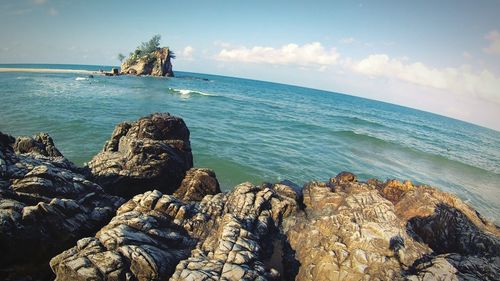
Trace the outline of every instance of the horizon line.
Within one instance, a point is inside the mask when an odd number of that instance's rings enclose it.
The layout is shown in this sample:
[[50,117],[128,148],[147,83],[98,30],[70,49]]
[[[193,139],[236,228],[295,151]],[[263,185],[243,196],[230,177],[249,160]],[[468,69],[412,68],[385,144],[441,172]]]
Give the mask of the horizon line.
[[[313,87],[295,84],[289,84],[277,81],[263,80],[252,78],[247,77],[229,76],[224,74],[212,73],[208,73],[194,72],[183,70],[176,70],[173,72],[180,72],[198,74],[240,79],[274,84],[296,87],[306,89],[347,96],[366,100],[378,102],[410,109],[418,111],[443,117],[465,123],[470,125],[477,126],[484,129],[491,130],[495,132],[500,133],[500,129],[491,128],[481,124],[474,123],[470,121],[456,118],[456,117],[447,116],[440,113],[425,110],[404,105],[394,103],[382,100],[374,99],[365,97],[358,95],[353,94],[349,94],[328,89],[314,88]],[[120,68],[120,65],[89,64],[56,63],[47,63],[34,62],[30,63],[0,63],[0,68],[8,68],[6,67],[1,67],[4,65],[61,65],[84,66],[107,67],[116,67]],[[64,70],[70,70],[68,69],[61,69]]]

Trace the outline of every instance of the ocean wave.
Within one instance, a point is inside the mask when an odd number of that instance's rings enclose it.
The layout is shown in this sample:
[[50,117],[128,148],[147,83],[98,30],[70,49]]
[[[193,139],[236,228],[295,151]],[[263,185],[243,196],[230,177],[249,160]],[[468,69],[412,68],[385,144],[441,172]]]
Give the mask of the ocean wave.
[[80,81],[89,80],[89,78],[87,77],[76,77],[75,79],[76,81]]
[[359,125],[363,125],[371,127],[381,128],[385,128],[387,127],[383,124],[379,123],[375,121],[365,119],[357,117],[344,116],[346,117],[343,117],[349,120],[352,124]]
[[413,157],[412,159],[424,159],[433,163],[437,166],[452,167],[459,169],[465,173],[469,172],[482,175],[490,175],[494,174],[498,175],[497,171],[488,169],[461,161],[445,155],[432,153],[408,146],[403,143],[390,140],[386,140],[375,136],[348,130],[334,131],[335,135],[346,139],[351,143],[364,143],[365,146],[368,145],[377,147],[381,149],[395,149]]
[[169,91],[179,94],[183,97],[190,97],[191,95],[208,96],[217,96],[217,95],[194,90],[188,89],[181,89],[169,88]]
[[350,141],[365,142],[376,145],[395,145],[402,146],[402,145],[373,136],[348,130],[344,130],[340,131],[335,131],[334,134],[338,136],[343,137],[350,140]]

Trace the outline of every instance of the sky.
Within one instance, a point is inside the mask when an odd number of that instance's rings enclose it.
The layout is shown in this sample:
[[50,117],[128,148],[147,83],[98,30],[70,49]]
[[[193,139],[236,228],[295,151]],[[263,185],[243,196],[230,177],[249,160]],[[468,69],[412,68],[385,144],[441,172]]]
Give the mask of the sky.
[[232,76],[304,86],[394,103],[447,116],[500,130],[500,1],[257,1],[152,1],[0,0],[0,63],[53,63],[107,65],[119,65],[117,53],[127,54],[142,42],[157,34],[162,36],[162,45],[169,46],[178,56],[173,62],[175,70]]

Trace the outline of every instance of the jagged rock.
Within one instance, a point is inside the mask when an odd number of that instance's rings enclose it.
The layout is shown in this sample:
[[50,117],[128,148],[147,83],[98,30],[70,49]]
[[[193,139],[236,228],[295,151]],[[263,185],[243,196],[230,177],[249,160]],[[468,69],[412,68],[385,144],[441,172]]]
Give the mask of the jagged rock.
[[344,171],[340,173],[335,177],[330,179],[330,182],[333,183],[352,182],[353,182],[357,181],[357,177],[352,173],[345,171]]
[[[273,189],[266,187],[257,187],[247,183],[238,186],[230,193],[226,195],[224,210],[219,216],[219,221],[216,234],[207,237],[202,243],[200,242],[189,258],[180,262],[170,280],[271,280],[277,277],[277,271],[266,265],[272,255],[273,245],[273,239],[279,236],[277,229],[280,224],[280,219],[290,213],[287,208],[295,208]],[[207,198],[214,198],[208,195],[201,203],[203,205]]]
[[[209,169],[193,169],[188,130],[182,119],[158,112],[132,123],[125,122],[118,125],[101,152],[90,161],[86,170],[75,166],[59,152],[48,134],[16,138],[0,133],[0,280],[49,279],[48,260],[57,280],[334,280],[500,280],[500,229],[455,196],[428,186],[417,186],[408,181],[390,180],[383,182],[373,179],[361,183],[353,173],[343,172],[326,182],[311,182],[301,188],[288,181],[258,186],[247,183],[240,184],[228,193],[221,193],[215,174]],[[121,198],[106,194],[100,186],[91,180],[103,185],[107,192],[133,198],[124,204]]]
[[221,192],[220,187],[215,174],[212,170],[208,169],[198,168],[191,168],[186,174],[180,186],[174,194],[178,198],[184,201],[200,201],[207,195],[214,195]]
[[424,254],[432,252],[427,246],[413,240],[408,234],[397,218],[393,205],[387,200],[382,197],[374,187],[364,183],[354,181],[354,177],[341,174],[328,183],[312,182],[305,186],[303,191],[304,195],[305,213],[301,215],[288,217],[285,222],[285,232],[292,249],[296,251],[295,257],[301,265],[295,280],[391,280],[401,277],[401,268],[410,266]]
[[32,152],[36,154],[40,154],[44,156],[56,157],[63,156],[55,146],[51,137],[46,133],[41,133],[31,137],[19,137],[17,138],[13,148],[16,153],[28,153]]
[[115,218],[92,238],[86,238],[79,241],[76,246],[53,258],[50,264],[59,280],[87,280],[91,278],[102,280],[113,278],[126,278],[142,280],[191,280],[263,280],[276,278],[279,274],[265,263],[272,253],[272,238],[276,235],[279,223],[275,218],[282,218],[287,208],[293,208],[273,188],[259,187],[246,183],[238,186],[231,192],[205,196],[201,202],[186,202],[169,195],[164,195],[157,191],[151,191],[136,196],[119,209]]
[[124,122],[116,126],[110,140],[105,143],[104,149],[88,163],[93,179],[105,189],[108,193],[128,198],[149,190],[157,189],[165,193],[173,193],[179,186],[185,174],[193,165],[189,136],[189,131],[182,119],[166,113],[156,113],[142,118],[132,123]]
[[125,280],[164,280],[171,275],[180,259],[186,258],[196,243],[195,239],[190,237],[186,230],[179,223],[187,209],[181,201],[169,195],[164,196],[157,190],[136,196],[117,211],[117,216],[113,218],[111,222],[97,233],[95,237],[78,240],[77,246],[66,251],[52,259],[51,265],[57,276],[56,280],[87,280],[91,278],[98,280],[116,279]]
[[[483,219],[468,206],[455,197],[426,186],[415,186],[409,182],[388,181],[384,184],[378,181],[358,182],[353,174],[343,173],[327,182],[311,182],[301,190],[289,182],[256,186],[246,183],[236,186],[232,192],[205,196],[199,201],[162,194],[156,191],[139,194],[120,208],[115,218],[94,237],[81,240],[75,247],[55,257],[50,263],[59,280],[70,279],[79,280],[113,278],[117,276],[141,280],[284,280],[479,280],[498,280],[500,266],[498,228]],[[197,186],[196,175],[201,172],[193,169],[187,178]],[[185,196],[190,188],[184,188],[179,194]],[[125,254],[131,252],[130,248],[139,255]],[[105,259],[95,257],[110,256]]]
[[[417,280],[500,280],[500,244],[498,227],[480,217],[475,211],[456,197],[427,186],[414,186],[409,180],[403,183],[393,180],[382,183],[376,180],[365,182],[356,182],[354,176],[341,173],[327,183],[313,182],[306,185],[303,191],[305,208],[304,213],[288,217],[284,224],[285,232],[297,260],[295,264],[296,280],[363,280],[367,279],[384,280],[402,279]],[[293,269],[291,262],[289,268]]]
[[171,77],[175,76],[172,68],[171,57],[169,48],[164,47],[159,49],[154,52],[152,57],[146,57],[140,58],[135,61],[126,60],[122,63],[121,68],[121,74],[143,75],[164,76]]
[[[416,262],[413,271],[417,271],[412,279],[418,280],[428,280],[438,272],[442,272],[450,264],[454,269],[444,273],[444,277],[452,272],[455,278],[473,280],[500,280],[500,229],[495,225],[481,217],[475,210],[455,196],[428,186],[414,186],[409,180],[402,183],[396,180],[389,180],[385,183],[378,183],[377,187],[382,195],[391,199],[394,203],[397,214],[406,225],[407,231],[417,239],[428,245],[433,251],[435,255]],[[420,267],[422,271],[418,272]]]
[[52,139],[46,134],[41,134],[31,138],[21,137],[14,142],[13,138],[0,132],[0,279],[7,280],[23,278],[27,280],[31,278],[42,279],[51,276],[48,261],[57,253],[73,245],[79,239],[95,232],[111,219],[119,205],[123,203],[123,199],[105,194],[100,186],[91,182],[77,172],[78,169],[61,154],[54,145]]

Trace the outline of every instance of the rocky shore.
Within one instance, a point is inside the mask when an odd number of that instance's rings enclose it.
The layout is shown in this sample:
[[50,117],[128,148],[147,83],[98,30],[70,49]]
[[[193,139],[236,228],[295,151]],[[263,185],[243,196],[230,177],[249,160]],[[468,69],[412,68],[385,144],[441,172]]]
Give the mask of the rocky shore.
[[118,124],[101,152],[84,167],[77,167],[64,157],[47,134],[14,138],[0,132],[0,280],[346,280],[500,280],[500,229],[455,196],[432,187],[391,180],[383,182],[377,180],[359,181],[353,173],[343,172],[325,182],[310,182],[301,187],[289,181],[260,184],[242,183],[229,192],[221,192],[215,173],[208,169],[193,167],[189,130],[182,119],[165,113],[155,113],[135,121]]

